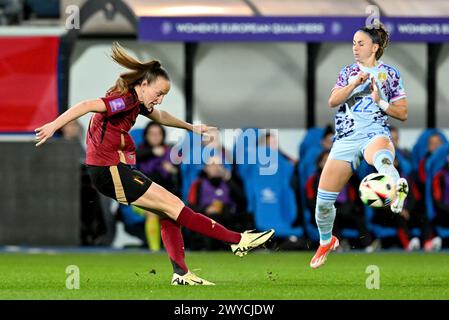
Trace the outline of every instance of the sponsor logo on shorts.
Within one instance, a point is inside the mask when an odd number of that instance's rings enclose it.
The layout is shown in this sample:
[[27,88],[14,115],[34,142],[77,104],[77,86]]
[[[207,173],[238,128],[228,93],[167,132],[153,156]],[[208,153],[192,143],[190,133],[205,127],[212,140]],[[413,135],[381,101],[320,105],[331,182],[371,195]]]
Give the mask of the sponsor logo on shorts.
[[111,100],[109,103],[111,107],[111,112],[117,112],[125,109],[126,107],[124,100],[121,98],[116,98],[118,99]]

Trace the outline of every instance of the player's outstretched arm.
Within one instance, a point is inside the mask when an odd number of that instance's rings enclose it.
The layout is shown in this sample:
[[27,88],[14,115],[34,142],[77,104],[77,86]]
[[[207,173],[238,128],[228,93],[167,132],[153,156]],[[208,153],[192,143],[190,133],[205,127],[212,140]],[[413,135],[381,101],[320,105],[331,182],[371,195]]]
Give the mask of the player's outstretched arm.
[[101,99],[95,99],[93,100],[87,100],[79,103],[75,105],[66,111],[53,121],[46,124],[41,127],[35,129],[36,135],[36,147],[41,145],[51,138],[55,132],[66,124],[84,115],[89,112],[106,112],[106,107],[104,103]]
[[147,117],[154,121],[166,126],[185,129],[200,134],[204,134],[211,130],[215,130],[218,128],[209,126],[204,124],[194,125],[177,118],[172,115],[168,112],[163,110],[154,109],[154,111],[150,114]]

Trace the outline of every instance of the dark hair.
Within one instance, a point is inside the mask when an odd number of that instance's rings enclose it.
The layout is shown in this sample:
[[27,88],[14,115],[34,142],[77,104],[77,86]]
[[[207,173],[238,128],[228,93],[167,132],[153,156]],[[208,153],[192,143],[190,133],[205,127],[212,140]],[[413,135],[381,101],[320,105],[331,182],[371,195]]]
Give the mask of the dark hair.
[[318,168],[321,161],[323,160],[326,155],[328,156],[330,152],[329,150],[325,150],[321,152],[317,158],[316,163],[316,167]]
[[143,145],[151,147],[150,146],[146,138],[147,134],[151,127],[157,127],[161,129],[162,135],[162,144],[166,143],[165,142],[166,136],[166,132],[164,127],[158,123],[156,122],[149,122],[145,128],[143,132]]
[[162,67],[160,62],[155,60],[143,63],[129,55],[123,47],[115,41],[112,46],[112,59],[122,66],[130,70],[129,72],[122,73],[116,82],[114,86],[109,89],[107,93],[112,93],[125,94],[136,85],[141,84],[145,79],[150,84],[154,82],[160,76],[168,81],[170,80],[167,72]]
[[334,135],[334,131],[332,125],[328,124],[324,129],[324,130],[322,138],[323,140],[327,135],[331,134]]
[[364,27],[359,29],[359,31],[361,31],[365,33],[370,37],[373,42],[374,43],[379,45],[379,48],[375,54],[376,60],[379,60],[383,54],[386,47],[388,46],[389,42],[389,34],[383,24],[379,24],[378,28],[372,27]]

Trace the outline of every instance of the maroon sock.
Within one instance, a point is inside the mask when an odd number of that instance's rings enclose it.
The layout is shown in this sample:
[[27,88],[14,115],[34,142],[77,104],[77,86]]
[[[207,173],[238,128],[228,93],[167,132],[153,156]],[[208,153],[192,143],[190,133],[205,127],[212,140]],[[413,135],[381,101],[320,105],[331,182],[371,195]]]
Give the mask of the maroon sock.
[[397,232],[398,232],[398,236],[401,243],[404,249],[407,249],[409,244],[409,238],[405,230],[400,228],[399,228]]
[[167,252],[173,266],[174,272],[178,274],[183,275],[188,272],[188,268],[185,263],[185,257],[183,236],[182,235],[180,226],[176,222],[171,219],[160,219],[161,231],[161,237],[165,248]]
[[195,212],[188,207],[184,206],[179,215],[176,221],[183,226],[191,230],[199,233],[208,237],[226,242],[235,244],[240,242],[241,237],[240,233],[234,232],[227,229],[225,227],[204,215]]

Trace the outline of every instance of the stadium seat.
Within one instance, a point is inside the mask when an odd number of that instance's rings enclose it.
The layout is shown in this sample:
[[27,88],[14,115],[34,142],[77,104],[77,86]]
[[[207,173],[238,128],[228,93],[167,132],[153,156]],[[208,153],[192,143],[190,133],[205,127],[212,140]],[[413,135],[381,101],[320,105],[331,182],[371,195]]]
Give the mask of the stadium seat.
[[412,166],[412,162],[406,157],[398,150],[396,150],[396,159],[397,159],[402,172],[401,171],[402,176],[406,177],[410,175],[412,172],[413,167]]
[[250,191],[253,195],[254,203],[254,217],[257,230],[265,230],[270,228],[274,228],[278,237],[285,237],[294,236],[301,237],[304,231],[302,226],[292,227],[297,215],[297,207],[294,192],[290,185],[290,179],[293,175],[294,165],[280,154],[278,154],[279,164],[277,173],[273,175],[263,175],[257,174],[252,177],[252,181]]
[[305,196],[305,189],[306,183],[309,178],[312,174],[316,172],[316,161],[323,148],[315,143],[314,147],[309,147],[307,151],[300,160],[297,165],[298,167],[300,192],[301,202],[303,205],[302,209],[304,213],[304,226],[308,236],[313,242],[319,241],[319,234],[317,228],[313,223],[314,215],[306,206],[307,200]]
[[134,142],[137,149],[142,142],[143,144],[144,137],[143,139],[143,135],[144,129],[142,128],[135,128],[137,129],[133,129],[129,132],[134,141]]
[[423,159],[427,152],[428,146],[428,140],[431,135],[436,134],[440,135],[440,136],[445,144],[449,142],[443,132],[437,129],[427,129],[420,135],[412,150],[412,162],[413,170],[416,171],[418,170],[419,162]]
[[388,227],[372,223],[372,219],[374,215],[374,209],[368,206],[365,206],[365,212],[368,230],[373,234],[375,238],[383,239],[384,238],[397,237],[397,229],[392,227]]
[[121,213],[121,218],[123,222],[126,226],[131,226],[143,223],[145,222],[145,215],[140,214],[135,210],[133,206],[120,204],[119,209]]
[[190,131],[187,130],[185,138],[182,144],[182,162],[180,165],[180,171],[182,179],[181,196],[184,201],[187,201],[188,196],[190,188],[192,184],[198,176],[202,169],[203,165],[201,159],[201,145],[200,147],[201,140],[196,139],[201,139],[200,136]]
[[[259,128],[244,128],[241,133],[237,138],[234,144],[233,148],[234,162],[237,170],[236,170],[241,179],[243,183],[244,189],[247,196],[247,212],[254,212],[254,199],[251,187],[253,183],[252,180],[254,175],[257,174],[258,168],[257,163],[250,163],[250,159],[257,159],[258,142],[259,134]],[[252,130],[255,132],[256,144],[254,145],[249,144],[247,140],[245,140],[245,136],[248,130]]]
[[312,219],[314,219],[314,213],[311,212],[308,208],[304,208],[304,228],[308,238],[314,242],[318,242],[319,240],[319,233],[317,228],[314,224]]
[[298,168],[302,186],[306,186],[305,185],[309,177],[316,172],[317,168],[316,163],[318,156],[325,150],[319,145],[317,146],[311,147],[302,159],[298,164]]
[[[388,227],[375,224],[372,223],[372,218],[374,214],[374,209],[365,205],[365,212],[368,230],[372,232],[376,238],[380,238],[397,237],[397,230],[392,227]],[[396,152],[396,156],[400,166],[401,166],[403,175],[407,176],[411,173],[412,169],[412,165],[410,161],[400,152]],[[360,165],[355,174],[361,179],[370,174],[376,172],[375,168],[369,164],[363,159]],[[420,229],[415,228],[410,230],[411,236],[415,237],[419,237],[421,233]]]
[[299,147],[299,158],[301,161],[308,151],[310,149],[319,145],[325,131],[325,129],[323,128],[309,128],[307,132]]

